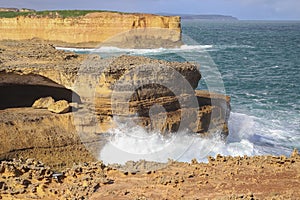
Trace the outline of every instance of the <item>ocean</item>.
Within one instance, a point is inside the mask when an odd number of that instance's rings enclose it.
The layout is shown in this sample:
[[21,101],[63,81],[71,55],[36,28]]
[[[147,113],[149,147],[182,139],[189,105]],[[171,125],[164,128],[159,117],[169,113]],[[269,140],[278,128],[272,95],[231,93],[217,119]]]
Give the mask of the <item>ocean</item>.
[[205,139],[184,133],[179,134],[170,139],[163,138],[154,132],[150,138],[142,142],[123,133],[128,132],[134,133],[142,137],[147,134],[139,127],[122,125],[119,129],[113,130],[114,138],[99,154],[99,158],[107,163],[123,163],[129,160],[135,160],[144,159],[164,162],[170,159],[181,161],[189,161],[194,158],[200,161],[206,162],[209,155],[214,156],[218,154],[237,156],[250,155],[289,155],[294,148],[300,149],[300,21],[206,21],[188,20],[182,22],[183,40],[185,44],[181,47],[172,49],[121,49],[114,47],[108,47],[97,49],[96,51],[80,49],[65,49],[81,53],[97,53],[102,57],[106,57],[125,54],[134,55],[140,55],[158,59],[163,59],[173,61],[191,61],[200,63],[200,71],[203,77],[200,82],[197,89],[204,89],[229,95],[231,99],[231,110],[229,122],[230,133],[226,141],[216,139]]

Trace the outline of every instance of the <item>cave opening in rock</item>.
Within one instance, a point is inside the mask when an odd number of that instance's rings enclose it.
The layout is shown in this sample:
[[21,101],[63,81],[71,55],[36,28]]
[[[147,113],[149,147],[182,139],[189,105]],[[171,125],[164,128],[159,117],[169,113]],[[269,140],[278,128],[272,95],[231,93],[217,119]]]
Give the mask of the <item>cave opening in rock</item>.
[[75,93],[71,90],[64,88],[54,87],[50,86],[32,85],[8,85],[6,86],[1,86],[0,89],[0,109],[12,108],[25,107],[31,107],[35,100],[39,99],[39,98],[51,96],[56,100],[54,101],[62,100],[66,100],[69,102],[75,102],[80,103],[80,97]]
[[2,73],[0,77],[0,109],[14,108],[27,107],[31,107],[34,102],[38,99],[44,97],[48,97],[50,96],[55,99],[55,101],[61,100],[65,100],[69,102],[74,102],[81,103],[80,96],[72,90],[68,89],[61,85],[43,76],[30,74],[31,75],[20,75],[12,73]]

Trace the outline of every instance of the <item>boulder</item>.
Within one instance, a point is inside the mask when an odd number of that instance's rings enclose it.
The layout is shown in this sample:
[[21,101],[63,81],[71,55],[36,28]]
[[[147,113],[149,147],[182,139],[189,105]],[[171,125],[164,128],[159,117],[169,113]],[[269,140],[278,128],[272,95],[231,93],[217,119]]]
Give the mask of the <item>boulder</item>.
[[51,97],[43,97],[45,98],[41,98],[37,100],[33,103],[32,107],[36,109],[47,109],[50,105],[54,103],[56,101]]
[[48,110],[54,113],[61,114],[66,113],[70,110],[70,106],[68,102],[65,100],[62,100],[58,101],[52,104],[48,107]]

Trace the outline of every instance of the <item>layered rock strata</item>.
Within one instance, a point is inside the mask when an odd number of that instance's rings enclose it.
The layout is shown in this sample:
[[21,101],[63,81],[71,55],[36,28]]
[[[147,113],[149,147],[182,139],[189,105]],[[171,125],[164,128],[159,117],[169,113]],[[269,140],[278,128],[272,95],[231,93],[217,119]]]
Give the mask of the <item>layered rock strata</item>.
[[[209,135],[217,133],[226,137],[228,133],[227,125],[230,107],[230,99],[226,95],[212,94],[206,91],[194,91],[201,77],[196,65],[189,63],[168,62],[141,57],[125,56],[107,59],[103,59],[95,55],[79,55],[56,50],[52,45],[37,43],[33,41],[19,42],[7,41],[0,44],[0,132],[1,136],[0,143],[0,158],[5,159],[15,157],[37,157],[44,162],[51,165],[59,164],[64,165],[83,160],[93,160],[93,156],[89,156],[82,143],[86,146],[94,146],[101,149],[106,140],[99,139],[99,135],[105,134],[107,130],[117,126],[115,119],[119,119],[118,123],[129,121],[144,127],[149,131],[158,131],[165,134],[185,130],[203,135]],[[52,96],[55,101],[65,100],[69,102],[75,102],[79,105],[72,113],[60,114],[55,114],[43,109],[34,109],[30,107],[39,98]],[[77,155],[69,159],[56,157],[67,149]]]
[[[138,117],[135,122],[151,130],[157,130],[163,133],[170,132],[176,132],[180,130],[188,129],[193,132],[206,134],[211,129],[219,129],[224,135],[229,134],[226,125],[228,120],[230,107],[230,98],[223,95],[211,94],[206,91],[195,91],[201,76],[197,66],[188,62],[184,63],[160,61],[142,57],[122,56],[109,62],[109,65],[102,69],[100,78],[97,83],[94,96],[96,113],[100,116],[123,116],[125,121],[129,115],[132,119],[136,114]],[[94,66],[92,60],[88,65]],[[87,70],[88,74],[91,71]]]
[[85,16],[63,18],[59,16],[20,16],[13,18],[1,18],[0,23],[0,40],[10,39],[15,40],[21,40],[37,38],[49,41],[57,46],[84,47],[94,48],[100,45],[113,46],[117,46],[131,48],[175,47],[181,44],[181,32],[180,17],[172,16],[168,17],[148,14],[130,14],[107,12],[97,12],[84,15]]

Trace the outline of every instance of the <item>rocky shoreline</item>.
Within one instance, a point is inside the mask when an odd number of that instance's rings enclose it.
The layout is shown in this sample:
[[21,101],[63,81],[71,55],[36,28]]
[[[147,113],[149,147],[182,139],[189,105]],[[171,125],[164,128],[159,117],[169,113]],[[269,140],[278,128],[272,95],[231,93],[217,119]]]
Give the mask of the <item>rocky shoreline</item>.
[[[225,138],[228,134],[227,126],[230,108],[230,98],[224,95],[195,90],[201,77],[196,65],[191,63],[169,62],[134,56],[122,56],[111,59],[102,59],[96,55],[81,55],[57,50],[50,44],[34,40],[20,42],[12,41],[1,41],[0,46],[0,133],[3,137],[0,141],[0,159],[25,158],[35,158],[52,167],[59,166],[71,166],[73,162],[94,161],[93,156],[97,158],[100,151],[106,141],[105,134],[107,130],[116,126],[116,118],[120,119],[119,123],[131,121],[149,131],[158,131],[166,135],[185,129],[203,136],[218,132]],[[49,105],[41,105],[41,101],[47,104],[50,98],[50,104],[59,102],[66,107],[60,111],[51,109]],[[71,112],[64,113],[69,110],[68,103],[72,106]],[[95,154],[88,156],[89,151]]]
[[[300,157],[296,150],[289,158],[282,156],[226,157],[219,155],[215,158],[208,157],[209,163],[198,163],[195,159],[188,163],[183,163],[170,160],[168,163],[161,163],[141,161],[137,162],[128,162],[124,165],[105,165],[97,160],[98,154],[106,141],[102,139],[108,129],[115,127],[114,118],[119,118],[124,121],[135,119],[134,123],[143,127],[149,131],[157,130],[164,135],[170,135],[184,127],[196,135],[210,137],[213,132],[217,132],[224,140],[228,134],[228,121],[230,109],[230,97],[224,95],[195,90],[201,77],[197,65],[190,63],[169,62],[134,56],[122,56],[110,59],[103,59],[96,55],[82,55],[56,50],[54,46],[44,41],[36,40],[14,41],[0,41],[0,199],[203,199],[207,198],[224,199],[291,199],[299,197]],[[49,105],[63,101],[67,108],[58,113]]]
[[30,159],[24,160],[2,161],[0,164],[0,199],[96,199],[298,199],[300,196],[299,188],[300,172],[300,154],[295,150],[290,157],[280,156],[274,156],[234,157],[217,155],[215,158],[209,157],[209,163],[198,163],[195,159],[188,163],[182,163],[170,160],[163,168],[157,170],[153,170],[153,164],[160,165],[159,163],[153,163],[144,161],[134,162],[128,162],[125,166],[114,165],[108,166],[100,162],[85,163],[79,164],[60,172],[55,172],[40,162]]

